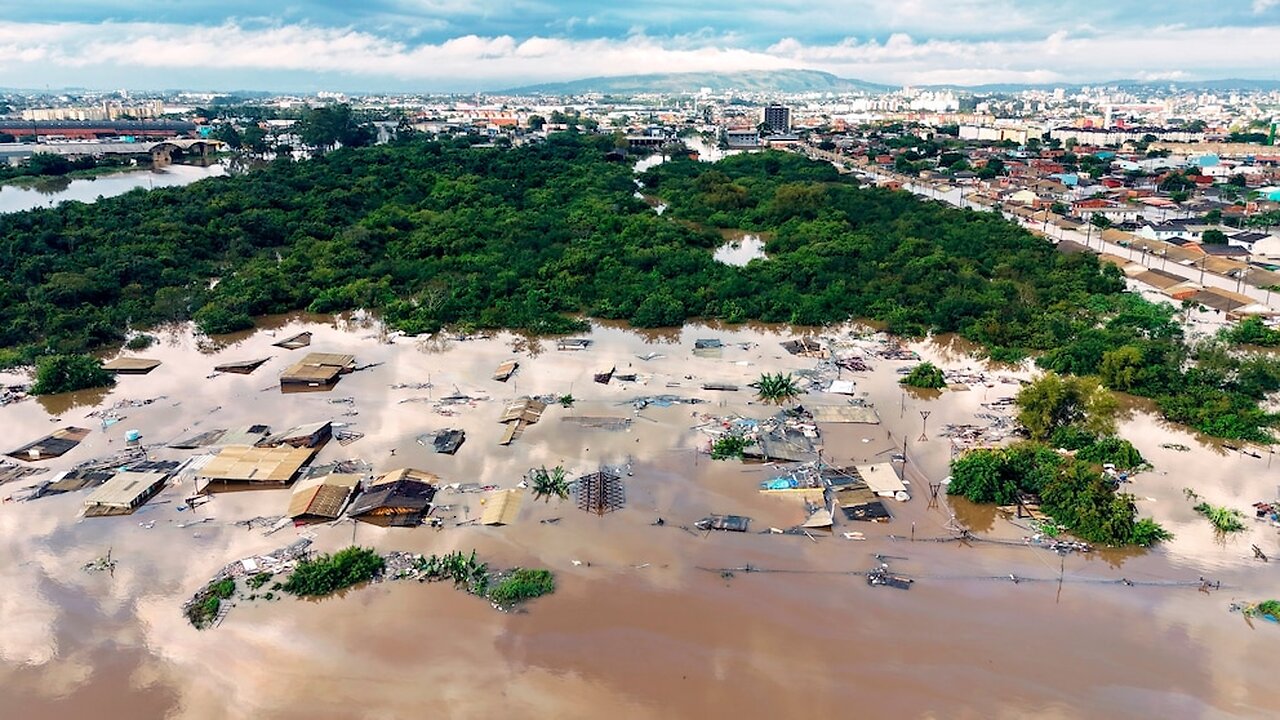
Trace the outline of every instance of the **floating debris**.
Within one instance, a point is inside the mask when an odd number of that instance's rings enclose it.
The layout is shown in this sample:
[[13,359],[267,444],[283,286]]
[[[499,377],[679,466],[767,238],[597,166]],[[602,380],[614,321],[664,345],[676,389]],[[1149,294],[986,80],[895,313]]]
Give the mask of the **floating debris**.
[[616,432],[626,430],[633,422],[631,418],[623,417],[582,416],[562,416],[561,421],[577,424],[585,428],[598,429]]
[[619,404],[626,405],[632,405],[637,411],[642,410],[650,406],[661,407],[668,407],[678,404],[685,404],[692,405],[706,402],[698,398],[688,398],[671,395],[656,395],[639,397],[624,402]]
[[118,562],[112,556],[112,549],[109,548],[107,554],[92,561],[82,566],[82,570],[86,572],[108,572],[113,574]]
[[733,532],[747,532],[751,518],[745,516],[712,514],[699,520],[694,524],[699,530],[708,531],[715,530]]
[[515,372],[519,366],[518,360],[510,359],[505,361],[498,366],[493,374],[492,379],[501,382],[506,382]]
[[433,384],[429,382],[421,382],[417,383],[399,383],[390,385],[389,388],[395,390],[404,389],[423,390],[432,388]]
[[364,433],[350,430],[337,430],[333,432],[333,438],[342,446],[347,446],[364,437]]
[[432,447],[436,453],[454,455],[465,441],[465,431],[458,429],[447,428],[439,431],[421,434],[415,439],[420,445]]

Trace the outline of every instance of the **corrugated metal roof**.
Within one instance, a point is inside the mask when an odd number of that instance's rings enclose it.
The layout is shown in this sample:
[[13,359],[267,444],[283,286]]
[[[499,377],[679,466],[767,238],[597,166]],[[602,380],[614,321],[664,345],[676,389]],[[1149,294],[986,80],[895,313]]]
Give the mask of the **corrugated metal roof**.
[[310,458],[315,451],[310,448],[295,448],[287,446],[267,448],[234,445],[226,447],[197,472],[197,478],[221,481],[287,483]]
[[388,472],[374,479],[369,485],[371,487],[383,484],[392,483],[404,479],[413,480],[430,484],[438,485],[440,481],[440,477],[434,474],[424,470],[409,468],[400,468]]
[[360,480],[360,475],[335,473],[301,481],[293,489],[287,513],[289,517],[297,518],[306,515],[327,518],[337,518]]
[[135,506],[168,476],[165,472],[136,472],[126,471],[118,473],[100,486],[85,499],[85,506],[100,506],[126,508]]
[[520,511],[524,494],[522,490],[516,489],[509,489],[490,494],[485,499],[485,506],[481,519],[481,525],[507,525],[515,521]]
[[285,370],[281,377],[281,381],[292,382],[328,382],[334,379],[343,372],[348,372],[353,368],[355,360],[354,355],[331,353],[310,353],[299,361]]
[[522,397],[510,402],[505,406],[504,411],[498,422],[503,423],[512,422],[518,420],[531,424],[537,422],[546,408],[547,404],[528,397]]
[[878,494],[894,494],[898,492],[905,492],[906,488],[891,464],[887,462],[857,467],[858,473],[872,491]]

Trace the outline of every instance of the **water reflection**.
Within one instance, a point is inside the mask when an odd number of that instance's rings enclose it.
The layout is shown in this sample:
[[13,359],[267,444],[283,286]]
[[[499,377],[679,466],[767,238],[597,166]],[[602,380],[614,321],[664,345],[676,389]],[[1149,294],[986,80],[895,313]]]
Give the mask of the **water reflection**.
[[74,392],[51,395],[36,396],[35,400],[50,416],[57,417],[77,408],[87,407],[91,408],[100,405],[111,392],[113,388],[106,387],[82,390]]
[[735,266],[745,266],[753,259],[765,259],[765,242],[759,235],[751,234],[744,234],[739,237],[729,240],[714,251],[712,259],[725,264]]
[[[176,510],[190,487],[170,487],[134,517],[77,520],[83,494],[0,505],[0,555],[24,560],[0,565],[0,616],[19,619],[0,628],[0,691],[22,717],[98,706],[139,717],[165,716],[153,703],[167,700],[181,717],[300,717],[357,712],[388,717],[410,716],[425,704],[449,707],[451,716],[495,717],[517,702],[538,716],[581,717],[610,706],[622,717],[845,715],[850,706],[883,717],[919,716],[944,705],[962,717],[1021,716],[1053,705],[1079,716],[1136,715],[1195,697],[1210,717],[1226,706],[1257,717],[1270,714],[1269,645],[1240,641],[1222,595],[1202,596],[1194,590],[1090,584],[1087,579],[1182,580],[1212,570],[1248,598],[1280,590],[1274,577],[1241,560],[1244,545],[1221,547],[1179,492],[1193,481],[1214,504],[1252,496],[1274,483],[1261,460],[1162,450],[1166,437],[1187,442],[1185,433],[1161,430],[1141,411],[1121,426],[1158,468],[1131,484],[1143,515],[1154,515],[1178,536],[1157,553],[1108,551],[1063,557],[1019,544],[1025,532],[998,518],[993,508],[942,497],[931,507],[922,481],[945,477],[950,445],[936,436],[921,442],[918,409],[930,408],[929,432],[981,412],[982,392],[947,392],[932,400],[902,394],[896,362],[873,358],[855,382],[881,413],[881,423],[823,427],[824,457],[841,464],[882,461],[907,440],[914,478],[911,502],[890,502],[891,523],[840,526],[866,534],[862,543],[832,535],[690,534],[678,529],[713,511],[752,516],[753,528],[789,527],[805,519],[803,503],[758,492],[780,467],[712,461],[690,450],[706,441],[699,427],[727,414],[763,419],[777,409],[756,404],[752,392],[703,393],[704,380],[744,385],[765,370],[812,370],[817,361],[787,354],[778,344],[797,335],[836,334],[844,329],[708,324],[640,334],[617,322],[594,324],[584,352],[556,351],[550,341],[500,332],[487,339],[372,337],[376,316],[277,316],[210,357],[199,353],[194,336],[171,329],[147,354],[165,363],[150,375],[121,377],[120,398],[169,396],[172,401],[127,409],[129,421],[100,432],[48,467],[54,471],[117,449],[123,426],[162,440],[259,421],[280,428],[326,418],[349,422],[366,435],[353,445],[326,444],[317,460],[365,458],[379,470],[418,466],[446,480],[514,486],[529,467],[562,464],[576,476],[611,461],[633,461],[625,509],[602,518],[577,511],[572,502],[526,502],[518,521],[505,528],[448,525],[444,530],[359,527],[357,542],[377,549],[436,553],[473,549],[497,567],[544,566],[556,571],[557,593],[518,615],[504,615],[446,585],[379,584],[322,603],[245,601],[215,630],[198,633],[185,625],[177,607],[224,563],[314,534],[318,551],[329,552],[352,541],[352,526],[318,524],[265,536],[232,524],[239,519],[280,514],[290,501],[287,489],[220,493],[201,514],[216,521],[182,528],[190,513]],[[275,349],[270,343],[303,330],[314,333],[311,351],[353,353],[360,364],[384,363],[343,377],[334,394],[281,395],[273,388],[279,368],[306,352]],[[571,392],[579,400],[571,410],[554,405],[515,444],[500,447],[500,397]],[[847,572],[872,567],[874,552],[895,556],[894,566],[922,578],[910,592],[873,589]],[[26,402],[0,408],[0,424],[34,440],[53,426],[43,405]],[[884,669],[884,657],[962,669],[925,686]],[[437,455],[415,441],[418,434],[447,426],[464,429],[469,439],[456,456]],[[947,535],[954,520],[1012,544],[909,543],[905,536]],[[440,389],[495,398],[439,408],[428,391],[392,386],[429,379]],[[269,356],[273,361],[250,376],[205,376],[215,362]],[[628,399],[659,394],[701,397],[701,405],[631,409]],[[632,418],[629,428],[614,433],[564,421],[569,415]],[[110,547],[122,561],[114,577],[85,573],[80,567]],[[492,381],[492,369],[524,348],[530,352],[512,384]],[[631,362],[637,381],[595,384],[591,373]],[[1026,661],[1027,638],[1055,649],[1052,667]],[[721,575],[699,569],[746,565],[801,572]],[[460,516],[476,517],[481,495],[451,494]],[[714,337],[725,343],[720,358],[695,355],[694,341]],[[973,653],[981,653],[999,672],[965,672]],[[805,676],[806,692],[775,672],[780,663]],[[846,398],[813,393],[803,404],[844,404]],[[192,456],[156,443],[151,452],[168,460]],[[279,667],[293,668],[299,682],[279,683]],[[1016,585],[991,579],[1011,575],[1038,579]],[[639,361],[657,342],[664,357]],[[911,642],[885,628],[912,628]],[[1079,693],[1081,686],[1113,688],[1107,693]]]
[[223,165],[204,167],[174,165],[160,170],[143,170],[107,175],[96,178],[70,179],[66,177],[42,178],[30,186],[0,185],[0,213],[14,212],[52,206],[67,200],[73,200],[88,203],[94,202],[100,197],[110,197],[141,188],[147,189],[185,185],[207,178],[226,174]]

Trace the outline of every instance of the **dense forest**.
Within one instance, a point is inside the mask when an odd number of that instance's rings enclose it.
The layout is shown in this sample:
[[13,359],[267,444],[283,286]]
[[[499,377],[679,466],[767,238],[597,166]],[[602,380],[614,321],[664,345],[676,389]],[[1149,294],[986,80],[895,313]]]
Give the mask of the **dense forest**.
[[[0,218],[0,366],[29,364],[42,355],[80,352],[121,342],[128,330],[191,318],[207,333],[249,328],[257,315],[300,309],[330,312],[362,307],[380,310],[391,325],[416,333],[453,325],[550,333],[580,330],[583,316],[627,320],[640,327],[676,326],[692,317],[821,324],[868,316],[905,335],[955,331],[984,345],[994,359],[1014,360],[1035,354],[1043,366],[1063,373],[1100,375],[1109,387],[1155,398],[1168,416],[1220,436],[1262,439],[1276,418],[1257,409],[1261,396],[1280,387],[1278,364],[1214,348],[1188,349],[1173,310],[1124,293],[1120,273],[1087,254],[1067,255],[993,214],[956,210],[897,191],[858,188],[827,165],[787,153],[740,154],[713,165],[677,158],[640,175],[646,193],[659,196],[671,209],[660,217],[638,196],[630,165],[607,160],[611,137],[565,134],[512,150],[416,139],[370,148],[342,148],[305,161],[279,159],[248,175],[210,179],[187,187],[134,192],[86,206],[77,202]],[[717,227],[766,231],[768,259],[736,268],[711,259],[721,239]]]

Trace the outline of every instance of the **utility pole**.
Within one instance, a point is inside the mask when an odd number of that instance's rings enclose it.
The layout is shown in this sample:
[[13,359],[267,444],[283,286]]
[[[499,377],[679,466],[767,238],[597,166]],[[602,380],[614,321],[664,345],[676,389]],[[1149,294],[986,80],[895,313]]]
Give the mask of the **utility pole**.
[[921,410],[920,413],[922,420],[922,432],[919,441],[924,443],[928,440],[926,432],[927,420],[931,413],[929,410]]

